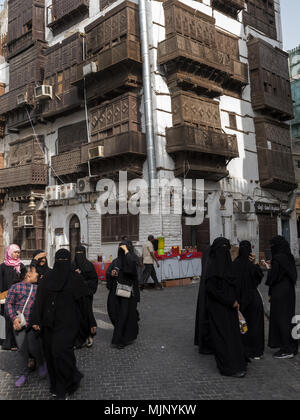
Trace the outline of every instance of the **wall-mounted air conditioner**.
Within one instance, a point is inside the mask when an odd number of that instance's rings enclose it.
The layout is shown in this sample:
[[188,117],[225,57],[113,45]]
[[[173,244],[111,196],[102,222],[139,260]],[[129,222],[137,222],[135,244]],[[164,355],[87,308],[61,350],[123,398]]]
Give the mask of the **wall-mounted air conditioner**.
[[88,150],[89,161],[90,160],[98,158],[103,158],[104,156],[104,146],[99,146],[92,148]]
[[80,179],[77,180],[77,193],[80,194],[84,194],[94,192],[93,186],[92,185],[88,177]]
[[255,213],[255,206],[254,201],[250,200],[236,200],[234,201],[233,212],[236,214],[248,214]]
[[61,200],[75,198],[76,194],[76,185],[75,183],[71,183],[69,184],[64,184],[60,186],[60,198]]
[[18,216],[18,226],[19,228],[24,227],[32,227],[34,222],[33,217],[32,215],[27,215],[25,216]]
[[92,62],[85,64],[83,67],[83,73],[84,77],[85,77],[94,73],[97,73],[98,71],[98,67],[96,62]]
[[53,185],[55,186],[48,186],[45,191],[45,196],[47,201],[52,201],[59,200],[60,186]]
[[24,93],[17,95],[17,105],[20,106],[24,105],[28,103],[28,97],[27,93]]
[[35,98],[39,100],[50,99],[54,98],[53,97],[53,87],[49,85],[43,85],[35,87],[34,91],[35,93]]

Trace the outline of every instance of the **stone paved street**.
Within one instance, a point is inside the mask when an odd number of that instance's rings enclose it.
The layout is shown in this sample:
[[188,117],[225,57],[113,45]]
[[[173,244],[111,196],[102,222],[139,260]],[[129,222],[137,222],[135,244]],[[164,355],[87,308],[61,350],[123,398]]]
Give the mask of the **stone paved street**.
[[[206,399],[300,399],[300,356],[290,361],[275,361],[272,357],[272,353],[268,348],[264,360],[250,364],[248,376],[242,380],[237,380],[220,376],[216,368],[214,358],[209,356],[200,356],[193,344],[195,308],[198,290],[198,284],[181,288],[170,288],[163,291],[146,290],[142,295],[142,302],[140,306],[141,318],[141,332],[136,344],[121,351],[109,348],[112,330],[106,311],[106,302],[107,292],[104,286],[100,286],[95,302],[95,311],[99,327],[99,331],[93,348],[77,351],[79,367],[85,375],[81,389],[71,398],[76,400],[99,399],[109,400],[158,399],[196,400]],[[17,356],[13,353],[0,351],[0,399],[49,399],[47,381],[41,381],[35,375],[24,389],[16,390],[14,385],[18,372]]]

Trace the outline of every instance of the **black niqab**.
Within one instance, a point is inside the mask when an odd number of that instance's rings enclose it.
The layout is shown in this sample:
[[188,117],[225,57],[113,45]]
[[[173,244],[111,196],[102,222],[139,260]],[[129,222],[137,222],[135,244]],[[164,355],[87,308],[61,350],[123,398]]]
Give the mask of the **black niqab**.
[[[289,244],[285,238],[281,236],[275,236],[271,241],[272,263],[276,261],[281,267],[294,285],[297,283],[297,271],[294,257],[292,254]],[[272,285],[268,283],[270,286]]]
[[239,248],[239,255],[233,264],[234,273],[237,280],[237,288],[238,292],[239,302],[243,309],[247,307],[250,303],[253,297],[253,293],[257,288],[259,284],[257,276],[258,267],[249,260],[249,258],[252,252],[252,247],[250,241],[241,241]]
[[76,268],[80,269],[81,273],[85,273],[85,272],[89,271],[90,267],[90,263],[87,258],[86,255],[86,248],[83,246],[81,245],[75,248],[75,262]]
[[230,252],[231,246],[229,240],[221,237],[215,240],[210,248],[207,264],[205,276],[206,283],[211,278],[221,278],[225,280],[230,284],[235,283],[235,277],[233,273],[232,266],[232,260]]
[[52,291],[57,292],[63,290],[69,278],[72,273],[71,264],[71,253],[65,249],[61,249],[56,253],[55,258],[55,263],[53,269],[48,275],[47,282],[47,288]]

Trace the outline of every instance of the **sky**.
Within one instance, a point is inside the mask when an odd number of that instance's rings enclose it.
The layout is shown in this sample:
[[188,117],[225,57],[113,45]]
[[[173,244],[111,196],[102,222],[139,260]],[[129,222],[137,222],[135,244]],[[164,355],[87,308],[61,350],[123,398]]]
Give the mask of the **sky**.
[[294,48],[300,44],[300,0],[281,0],[281,10],[282,18],[283,34],[284,50],[289,50]]

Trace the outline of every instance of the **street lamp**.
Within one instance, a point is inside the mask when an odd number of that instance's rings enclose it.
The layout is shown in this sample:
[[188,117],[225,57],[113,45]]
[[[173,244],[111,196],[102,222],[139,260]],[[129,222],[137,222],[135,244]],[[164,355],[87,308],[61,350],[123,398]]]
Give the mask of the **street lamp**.
[[226,205],[225,207],[226,202],[226,198],[224,194],[224,191],[221,191],[221,194],[219,200],[220,204],[220,208],[222,223],[223,236],[225,239],[225,218],[224,213],[226,210]]

